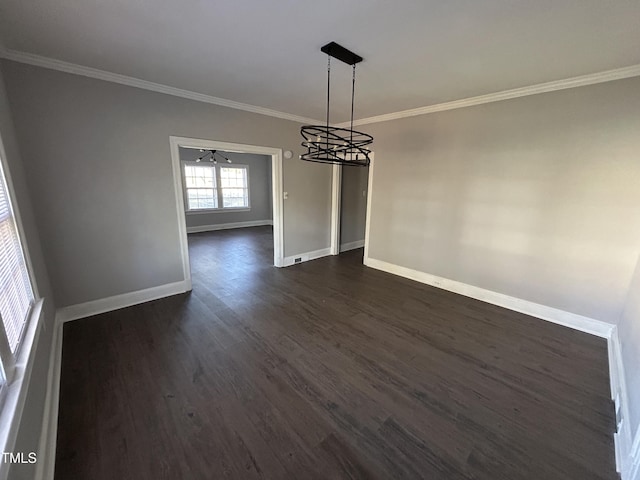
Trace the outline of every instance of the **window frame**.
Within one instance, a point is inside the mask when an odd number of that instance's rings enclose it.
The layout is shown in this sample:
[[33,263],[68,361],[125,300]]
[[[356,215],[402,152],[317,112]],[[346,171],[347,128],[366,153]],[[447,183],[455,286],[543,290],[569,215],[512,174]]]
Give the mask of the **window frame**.
[[[3,346],[0,356],[0,375],[2,382],[0,389],[0,443],[4,451],[12,451],[15,446],[17,427],[21,421],[26,398],[25,392],[28,387],[35,358],[37,346],[44,322],[44,300],[41,295],[31,258],[28,239],[23,226],[21,214],[3,141],[0,134],[0,165],[15,228],[19,244],[32,292],[32,300],[25,319],[15,352],[11,353],[7,336],[4,327],[0,328]],[[10,468],[10,463],[0,463],[0,477],[4,478]]]
[[189,205],[189,188],[199,188],[197,187],[187,187],[186,176],[186,167],[191,166],[191,167],[210,168],[214,169],[214,177],[215,185],[213,188],[217,205],[220,205],[219,201],[218,182],[218,173],[215,164],[191,161],[186,161],[182,163],[182,178],[184,193],[184,200],[185,212],[189,213],[211,211],[219,210],[216,208],[211,209],[205,208],[191,209]]
[[8,389],[13,385],[18,359],[24,357],[25,339],[32,324],[37,321],[34,317],[35,306],[40,300],[28,249],[24,237],[24,233],[15,195],[11,176],[5,158],[4,146],[0,144],[0,182],[4,182],[10,215],[7,221],[13,221],[18,244],[31,289],[31,300],[20,332],[15,351],[11,351],[7,333],[0,314],[0,358],[0,411]]
[[[182,161],[181,173],[184,195],[184,208],[185,214],[190,215],[231,212],[247,212],[251,210],[250,179],[250,166],[246,164],[214,164],[211,162]],[[198,167],[208,166],[215,169],[215,178],[216,186],[213,188],[217,196],[217,208],[206,208],[190,209],[188,191],[186,184],[186,166],[200,166]],[[223,191],[220,168],[235,168],[244,169],[246,176],[247,202],[247,206],[235,207],[224,207],[223,198]]]
[[[225,168],[229,168],[244,169],[246,178],[247,202],[247,206],[235,207],[219,207],[219,210],[228,211],[251,211],[250,186],[249,165],[243,164],[224,164],[222,165],[217,165],[218,170]],[[218,172],[218,181],[219,201],[218,205],[224,205],[223,195],[222,178],[221,172]],[[228,188],[239,188],[237,187],[225,187]]]

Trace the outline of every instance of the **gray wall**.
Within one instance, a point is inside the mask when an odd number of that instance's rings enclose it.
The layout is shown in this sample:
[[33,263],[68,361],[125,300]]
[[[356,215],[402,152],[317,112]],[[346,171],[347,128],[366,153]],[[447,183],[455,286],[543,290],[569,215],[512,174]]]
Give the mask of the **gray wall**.
[[360,127],[375,137],[375,164],[373,177],[369,256],[381,260],[611,323],[620,318],[638,256],[640,233],[640,78],[628,79]]
[[30,187],[33,192],[33,208],[42,235],[44,252],[58,306],[63,307],[182,280],[176,204],[174,198],[169,141],[171,135],[282,148],[294,151],[293,159],[283,161],[284,190],[290,195],[284,203],[284,248],[286,256],[329,247],[331,169],[323,165],[300,161],[299,125],[293,122],[197,102],[116,84],[3,60],[2,66]]
[[365,232],[367,197],[362,194],[368,190],[368,175],[369,169],[362,167],[342,167],[341,205],[340,228],[340,245],[352,242],[364,240]]
[[[222,224],[253,221],[267,221],[273,219],[272,206],[272,199],[271,156],[225,152],[219,152],[235,164],[247,165],[249,169],[249,187],[250,211],[217,211],[212,213],[186,212],[186,227],[212,226]],[[194,161],[203,154],[197,149],[179,148],[181,161]]]
[[[37,452],[42,424],[48,372],[55,312],[55,304],[42,252],[41,244],[32,209],[29,190],[26,181],[19,148],[17,142],[3,78],[0,71],[0,134],[6,155],[5,161],[14,186],[17,205],[26,237],[21,239],[29,251],[40,296],[44,298],[44,322],[36,346],[36,354],[33,364],[30,381],[27,387],[27,394],[14,452]],[[9,475],[13,479],[34,479],[35,465],[26,464],[22,465],[16,464],[11,467]]]
[[627,392],[629,397],[630,423],[632,430],[632,437],[634,439],[640,429],[640,371],[638,367],[640,364],[640,258],[639,258],[630,288],[629,293],[623,314],[618,325],[618,333],[621,341],[622,355],[623,362],[625,366],[625,376]]

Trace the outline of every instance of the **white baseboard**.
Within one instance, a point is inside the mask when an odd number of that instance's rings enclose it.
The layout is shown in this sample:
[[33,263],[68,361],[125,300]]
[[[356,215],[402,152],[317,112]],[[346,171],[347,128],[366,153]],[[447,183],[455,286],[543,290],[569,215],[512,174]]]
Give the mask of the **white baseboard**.
[[273,225],[273,220],[257,220],[255,221],[250,221],[229,223],[208,225],[195,226],[191,227],[187,227],[187,233],[196,233],[230,229],[252,227],[269,225]]
[[53,480],[54,476],[57,440],[57,434],[62,354],[63,325],[58,314],[56,316],[53,333],[47,382],[47,390],[45,401],[41,433],[38,451],[38,459],[35,476],[35,480]]
[[87,317],[106,312],[189,291],[191,287],[191,281],[181,281],[168,284],[66,307],[57,310],[53,335],[47,383],[47,392],[45,401],[43,418],[35,480],[50,480],[54,479],[56,447],[61,371],[63,336],[63,327],[65,322]]
[[329,248],[322,249],[290,256],[284,258],[283,263],[283,267],[285,267],[299,263],[305,262],[319,258],[327,256],[331,254],[331,249]]
[[578,330],[605,338],[610,337],[614,325],[601,321],[503,294],[467,284],[396,265],[376,259],[365,257],[364,262],[366,266],[410,279],[492,304]]
[[365,242],[364,239],[356,241],[345,243],[340,245],[340,249],[339,249],[341,253],[347,251],[364,247]]
[[137,291],[127,293],[79,304],[64,307],[58,310],[57,315],[62,323],[103,313],[131,306],[161,298],[186,292],[191,290],[191,284],[190,280],[184,280],[172,283]]
[[624,365],[621,354],[620,342],[616,326],[605,322],[484,289],[371,258],[365,257],[364,264],[373,268],[456,293],[525,314],[607,339],[608,347],[611,390],[611,396],[618,408],[621,420],[618,433],[614,433],[616,461],[617,468],[623,480],[640,480],[640,427],[633,442],[625,377]]
[[[611,388],[612,399],[618,399],[622,416],[619,433],[615,434],[616,461],[622,480],[640,480],[640,427],[632,443],[624,368],[617,328],[607,323],[505,295],[374,259],[365,257],[365,265],[380,270],[533,316],[608,339]],[[63,322],[105,312],[188,291],[191,285],[185,281],[170,284],[58,309],[53,337],[42,430],[35,480],[50,480],[54,477],[62,350]],[[330,248],[326,248],[284,258],[284,266],[294,265],[297,258],[304,262],[330,255]]]

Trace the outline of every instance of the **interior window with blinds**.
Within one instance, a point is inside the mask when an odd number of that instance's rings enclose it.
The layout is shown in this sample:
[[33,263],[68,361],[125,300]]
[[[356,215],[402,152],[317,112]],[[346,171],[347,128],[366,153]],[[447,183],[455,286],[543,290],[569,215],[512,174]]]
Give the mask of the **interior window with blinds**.
[[[15,221],[6,183],[5,175],[0,164],[0,312],[3,328],[0,334],[0,342],[9,347],[11,354],[15,355],[18,349],[29,312],[34,301],[34,297],[24,256]],[[4,364],[6,359],[2,358]]]

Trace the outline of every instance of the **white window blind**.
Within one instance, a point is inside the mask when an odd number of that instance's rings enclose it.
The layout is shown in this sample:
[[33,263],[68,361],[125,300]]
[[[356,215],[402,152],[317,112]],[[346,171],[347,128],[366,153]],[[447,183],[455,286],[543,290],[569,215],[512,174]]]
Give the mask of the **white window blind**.
[[17,350],[29,311],[33,303],[34,297],[25,260],[8,194],[4,173],[0,166],[0,315],[8,343],[12,354]]

